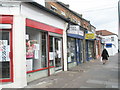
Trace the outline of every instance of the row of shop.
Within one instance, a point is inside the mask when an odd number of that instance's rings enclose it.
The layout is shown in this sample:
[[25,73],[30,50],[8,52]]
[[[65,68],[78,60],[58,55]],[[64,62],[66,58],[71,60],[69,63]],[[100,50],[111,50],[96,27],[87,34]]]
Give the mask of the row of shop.
[[79,27],[78,31],[75,31],[71,29],[72,28],[67,29],[69,25],[66,19],[64,19],[49,11],[43,7],[39,5],[40,6],[32,6],[28,3],[24,3],[17,7],[13,10],[21,10],[16,12],[18,13],[13,14],[14,11],[10,11],[2,7],[9,13],[5,14],[3,12],[0,16],[1,21],[0,24],[0,67],[1,71],[0,78],[0,82],[2,82],[2,87],[5,88],[9,88],[22,87],[26,86],[28,82],[30,82],[39,78],[45,77],[58,72],[61,71],[66,71],[71,68],[84,62],[84,61],[88,61],[95,58],[95,49],[94,51],[95,40],[85,40],[85,32],[86,30],[81,29],[79,25],[78,27]]

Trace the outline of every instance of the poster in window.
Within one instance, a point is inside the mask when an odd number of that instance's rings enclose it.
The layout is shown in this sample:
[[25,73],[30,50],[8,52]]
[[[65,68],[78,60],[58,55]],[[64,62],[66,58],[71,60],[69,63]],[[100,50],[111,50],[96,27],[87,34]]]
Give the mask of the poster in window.
[[2,45],[2,40],[0,40],[0,61],[2,61],[2,49],[3,43]]
[[8,44],[8,40],[0,40],[0,61],[10,61],[9,55],[10,49],[9,45]]
[[71,62],[71,56],[68,57],[68,62]]
[[62,57],[62,53],[61,49],[62,51],[61,46],[61,41],[58,41],[58,53],[57,51],[58,55],[58,58],[61,58]]
[[26,58],[34,58],[34,53],[35,47],[34,43],[35,44],[38,42],[35,40],[28,40],[26,43]]
[[34,50],[39,50],[39,44],[34,44]]
[[28,71],[32,71],[33,67],[33,59],[27,59],[26,62],[26,70]]
[[49,52],[49,56],[50,60],[53,60],[54,58],[54,53],[53,52]]
[[38,50],[35,50],[34,55],[34,59],[39,59],[39,54]]

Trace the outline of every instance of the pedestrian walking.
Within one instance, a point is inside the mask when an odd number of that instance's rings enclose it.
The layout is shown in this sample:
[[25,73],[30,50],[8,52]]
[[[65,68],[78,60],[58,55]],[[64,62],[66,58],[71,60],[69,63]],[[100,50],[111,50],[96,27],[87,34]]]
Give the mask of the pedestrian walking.
[[105,48],[102,52],[102,56],[101,54],[102,58],[103,64],[107,64],[106,63],[108,60],[109,55],[107,50]]

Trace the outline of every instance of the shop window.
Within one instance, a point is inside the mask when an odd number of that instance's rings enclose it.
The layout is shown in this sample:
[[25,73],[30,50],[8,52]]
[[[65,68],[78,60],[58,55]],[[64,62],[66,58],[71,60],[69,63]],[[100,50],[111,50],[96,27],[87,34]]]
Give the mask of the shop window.
[[40,69],[46,67],[47,67],[47,60],[46,56],[47,58],[46,54],[47,56],[46,51],[46,42],[47,38],[45,37],[47,37],[45,32],[41,32],[40,30],[33,28],[27,27],[26,30],[27,28],[26,33],[26,61],[27,71],[30,71]]
[[61,11],[61,14],[64,16],[66,16],[65,12]]
[[81,23],[82,22],[78,21],[78,25],[81,25]]
[[67,46],[68,50],[67,52],[68,62],[74,62],[75,60],[75,39],[73,38],[68,38],[68,42]]
[[0,31],[0,69],[1,73],[0,74],[0,78],[5,79],[10,79],[10,67],[11,69],[10,64],[11,60],[9,56],[10,52],[11,52],[10,47],[10,32],[8,31]]
[[51,10],[56,11],[58,10],[55,6],[51,5]]
[[88,43],[88,57],[93,57],[93,55],[94,53],[93,54],[94,50],[93,52],[94,48],[94,43],[90,41]]
[[114,41],[114,37],[111,37],[111,41]]

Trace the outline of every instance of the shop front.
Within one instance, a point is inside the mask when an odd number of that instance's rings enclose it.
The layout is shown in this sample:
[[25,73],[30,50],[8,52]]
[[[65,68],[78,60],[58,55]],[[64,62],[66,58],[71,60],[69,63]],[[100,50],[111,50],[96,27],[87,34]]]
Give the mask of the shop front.
[[95,55],[94,49],[97,49],[95,48],[94,47],[94,41],[87,40],[86,43],[86,53],[87,61],[94,59],[94,53]]
[[[28,3],[21,3],[19,7],[19,4],[18,7],[13,7],[17,9],[14,9],[17,13],[14,14],[13,8],[11,11],[7,9],[6,9],[9,15],[0,15],[0,21],[1,19],[0,26],[0,82],[2,82],[2,88],[19,88],[27,86],[27,83],[36,80],[40,78],[45,77],[63,70],[63,65],[64,67],[63,60],[63,34],[64,28],[66,31],[65,24],[65,20],[60,18],[59,16],[55,16],[54,13],[49,11],[43,7],[37,4],[39,6],[37,6],[33,4],[32,5]],[[29,13],[31,12],[32,14]]]
[[[68,69],[73,67],[83,62],[83,43],[84,35],[83,37],[84,33],[83,31],[79,29],[79,26],[74,26],[76,25],[72,26],[71,27],[69,31],[68,29],[67,42],[67,55]],[[76,29],[75,30],[71,28],[75,27]]]
[[95,53],[96,55],[96,51],[95,38],[95,34],[93,33],[88,33],[85,35],[86,43],[86,57],[87,61],[94,59],[96,57]]
[[40,22],[29,19],[26,19],[26,59],[27,81],[29,82],[36,79],[43,77],[48,76],[57,72],[63,70],[63,58],[62,51],[63,53],[62,47],[63,49],[62,40],[62,36],[63,30],[58,28],[53,27],[42,23]]
[[1,15],[0,18],[1,22],[0,23],[0,82],[13,82],[13,58],[12,54],[13,56],[13,51],[12,46],[13,48],[12,43],[13,43],[12,40],[12,30],[13,20],[13,16],[9,15],[10,16],[6,15]]

